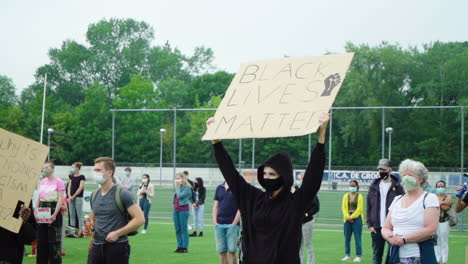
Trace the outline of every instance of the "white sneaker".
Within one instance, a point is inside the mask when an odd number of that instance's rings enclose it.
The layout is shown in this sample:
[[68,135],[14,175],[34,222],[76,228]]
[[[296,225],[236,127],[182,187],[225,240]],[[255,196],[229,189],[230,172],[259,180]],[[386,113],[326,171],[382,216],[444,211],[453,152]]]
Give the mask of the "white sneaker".
[[192,230],[192,226],[190,225],[188,225],[188,230]]
[[351,259],[350,256],[345,256],[345,257],[340,260],[342,261],[349,261]]
[[354,258],[353,262],[361,262],[361,257],[358,256]]
[[141,234],[146,234],[147,233],[146,229],[143,229],[141,232]]

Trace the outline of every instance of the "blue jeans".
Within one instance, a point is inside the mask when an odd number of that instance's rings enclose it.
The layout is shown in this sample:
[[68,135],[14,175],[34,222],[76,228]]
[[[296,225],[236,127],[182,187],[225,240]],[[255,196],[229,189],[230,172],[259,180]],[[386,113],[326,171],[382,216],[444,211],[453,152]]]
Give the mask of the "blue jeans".
[[362,257],[362,243],[361,239],[362,231],[362,219],[363,218],[359,217],[355,219],[353,223],[347,222],[344,223],[345,248],[345,255],[350,256],[350,243],[352,234],[354,234],[356,251],[356,256]]
[[144,228],[146,231],[149,221],[149,213],[151,206],[151,204],[147,198],[141,198],[139,202],[139,205],[144,214],[145,220]]
[[227,252],[235,253],[237,251],[238,245],[237,247],[240,227],[239,225],[223,224],[219,224],[215,226],[215,231],[216,249],[218,253],[222,253]]
[[204,204],[200,205],[199,205],[197,209],[194,208],[194,226],[193,228],[194,230],[203,232],[204,228]]
[[178,248],[188,248],[189,244],[188,225],[189,211],[175,211],[174,209],[173,214],[174,223],[176,234]]

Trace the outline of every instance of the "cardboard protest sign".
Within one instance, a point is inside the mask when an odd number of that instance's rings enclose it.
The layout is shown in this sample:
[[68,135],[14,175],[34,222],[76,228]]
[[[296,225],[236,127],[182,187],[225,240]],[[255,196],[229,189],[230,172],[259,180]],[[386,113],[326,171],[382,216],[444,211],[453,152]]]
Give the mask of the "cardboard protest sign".
[[322,112],[328,112],[331,107],[342,84],[354,54],[348,53],[311,57],[284,58],[275,60],[258,61],[243,64],[231,83],[214,116],[215,122],[208,129],[202,139],[206,140],[221,139],[262,138],[300,136],[315,132],[319,126],[319,119]]
[[[18,233],[20,229],[22,222],[19,212],[21,205],[28,207],[37,183],[42,168],[47,156],[49,149],[48,147],[37,142],[15,134],[0,128],[0,226],[13,232]],[[30,217],[34,217],[32,213]]]

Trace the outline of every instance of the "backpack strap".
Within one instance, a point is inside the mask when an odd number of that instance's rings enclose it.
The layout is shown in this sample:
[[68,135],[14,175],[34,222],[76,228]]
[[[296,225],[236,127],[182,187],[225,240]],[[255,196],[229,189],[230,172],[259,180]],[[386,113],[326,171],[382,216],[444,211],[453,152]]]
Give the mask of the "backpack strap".
[[122,201],[120,197],[120,195],[122,188],[120,185],[117,185],[116,188],[117,188],[115,194],[115,199],[118,207],[121,213],[124,214],[125,212],[125,211]]
[[90,204],[91,208],[93,208],[93,204],[96,198],[97,194],[97,193],[101,188],[96,189],[98,190],[93,191],[91,195]]

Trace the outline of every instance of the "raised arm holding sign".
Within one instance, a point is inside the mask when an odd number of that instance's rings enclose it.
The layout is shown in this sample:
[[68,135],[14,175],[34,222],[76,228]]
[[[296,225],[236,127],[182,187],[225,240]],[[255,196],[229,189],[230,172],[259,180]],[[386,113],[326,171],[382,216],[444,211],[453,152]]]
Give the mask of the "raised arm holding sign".
[[[325,163],[324,145],[327,125],[330,116],[326,113],[320,116],[318,142],[312,154],[304,176],[302,186],[293,195],[290,191],[293,181],[293,169],[291,160],[288,154],[283,152],[276,153],[264,162],[257,170],[258,181],[265,191],[260,190],[246,182],[236,169],[228,153],[224,148],[220,140],[212,140],[216,159],[219,167],[232,192],[241,213],[243,233],[243,261],[247,263],[287,263],[300,264],[299,249],[301,242],[302,219],[312,202],[321,185]],[[218,121],[214,118],[209,118],[207,122],[207,127],[216,126]]]

